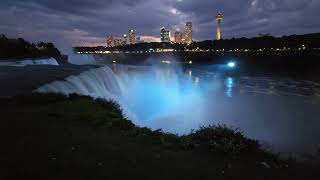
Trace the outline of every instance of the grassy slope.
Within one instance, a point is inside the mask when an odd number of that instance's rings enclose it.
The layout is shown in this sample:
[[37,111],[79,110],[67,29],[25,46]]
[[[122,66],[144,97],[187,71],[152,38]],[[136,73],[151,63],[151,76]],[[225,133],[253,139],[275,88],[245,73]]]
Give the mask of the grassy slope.
[[314,179],[320,176],[317,167],[281,161],[274,156],[263,151],[256,142],[245,138],[241,133],[222,127],[213,127],[205,128],[190,135],[181,137],[147,129],[135,127],[131,122],[123,118],[121,111],[114,103],[100,100],[95,101],[87,97],[72,96],[68,98],[61,95],[33,95],[8,99],[0,99],[1,128],[0,133],[1,140],[0,157],[0,179],[14,178],[23,179],[30,177],[34,179],[97,179],[101,178],[124,179],[236,179]]

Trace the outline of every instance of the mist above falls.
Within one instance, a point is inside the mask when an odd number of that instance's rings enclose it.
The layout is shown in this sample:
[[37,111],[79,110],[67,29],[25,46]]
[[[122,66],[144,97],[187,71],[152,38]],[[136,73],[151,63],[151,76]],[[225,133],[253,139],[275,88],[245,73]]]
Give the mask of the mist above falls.
[[122,101],[125,107],[136,117],[132,118],[138,120],[138,124],[147,126],[155,129],[160,128],[166,131],[178,133],[186,133],[186,129],[191,129],[200,126],[199,120],[204,119],[205,112],[203,112],[205,106],[203,89],[200,88],[196,81],[184,73],[182,71],[179,67],[170,67],[166,66],[162,67],[156,66],[137,72],[134,70],[130,72],[121,70],[116,74],[122,94]]

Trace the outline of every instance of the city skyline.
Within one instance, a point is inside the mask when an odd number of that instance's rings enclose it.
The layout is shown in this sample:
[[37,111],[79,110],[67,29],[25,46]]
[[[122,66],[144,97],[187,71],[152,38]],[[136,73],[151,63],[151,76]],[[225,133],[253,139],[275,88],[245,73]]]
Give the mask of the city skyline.
[[[193,40],[193,27],[192,22],[188,21],[185,25],[185,32],[180,32],[179,28],[174,31],[170,31],[170,30],[163,27],[160,28],[160,35],[157,40],[146,41],[149,42],[166,42],[181,43],[189,45],[192,44]],[[123,37],[116,36],[112,35],[107,35],[106,43],[106,47],[114,47],[126,45],[130,45],[140,43],[144,43],[145,41],[140,37],[142,36],[137,36],[137,34],[136,30],[130,29],[128,35],[124,33]],[[219,25],[220,29],[220,34],[221,32],[221,21]]]
[[272,0],[268,1],[260,0],[240,0],[235,2],[231,0],[204,0],[200,2],[192,0],[165,0],[161,1],[151,0],[120,0],[116,1],[104,0],[97,0],[93,2],[88,0],[67,1],[59,0],[54,1],[48,0],[30,0],[26,1],[12,0],[3,0],[0,5],[1,14],[0,19],[0,32],[12,38],[19,37],[23,37],[31,41],[46,41],[53,42],[64,51],[70,49],[70,46],[81,45],[96,45],[105,43],[106,33],[121,37],[129,29],[135,29],[143,41],[159,41],[159,29],[161,25],[168,29],[173,30],[180,28],[180,32],[184,32],[183,27],[187,21],[193,22],[193,40],[200,41],[210,39],[214,39],[217,25],[215,19],[216,13],[220,11],[224,12],[225,18],[223,21],[223,38],[242,37],[251,37],[268,33],[275,36],[279,36],[291,34],[302,34],[316,32],[320,32],[320,22],[315,17],[319,16],[320,1],[304,0]]

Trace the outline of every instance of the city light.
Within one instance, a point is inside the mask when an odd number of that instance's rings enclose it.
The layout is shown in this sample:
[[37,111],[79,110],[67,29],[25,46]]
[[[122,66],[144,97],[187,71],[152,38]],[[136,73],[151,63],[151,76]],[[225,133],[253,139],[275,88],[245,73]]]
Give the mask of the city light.
[[229,68],[235,68],[236,67],[236,63],[232,61],[230,62],[228,62],[227,65]]
[[171,61],[169,60],[163,60],[162,63],[165,64],[171,64]]
[[[124,34],[123,37],[119,38],[112,36],[107,36],[106,49],[96,48],[91,48],[94,50],[82,51],[76,52],[79,54],[118,54],[122,53],[133,54],[156,53],[173,52],[189,52],[193,53],[206,52],[213,52],[221,54],[234,53],[245,53],[247,54],[271,52],[294,51],[305,51],[311,49],[308,44],[301,43],[296,47],[287,47],[287,45],[283,45],[282,47],[267,47],[245,48],[213,48],[194,46],[189,48],[183,46],[189,45],[193,43],[197,46],[197,42],[193,40],[193,26],[191,21],[185,23],[185,31],[181,32],[177,28],[174,34],[174,41],[172,41],[170,31],[163,26],[160,30],[160,42],[169,44],[174,45],[184,45],[182,46],[167,46],[165,44],[161,44],[161,47],[157,45],[148,47],[146,50],[144,46],[134,46],[132,50],[127,50],[128,46],[136,44],[145,43],[140,36],[136,37],[136,30],[132,29],[129,30],[128,34]],[[217,25],[216,40],[222,40],[222,22],[224,15],[222,12],[218,12],[217,17],[216,15]],[[227,68],[235,68],[237,64],[233,62],[227,64]],[[259,33],[259,37],[264,37],[270,35],[260,35]],[[312,48],[314,50],[320,50],[320,48]],[[188,64],[192,64],[195,62],[189,61]],[[126,48],[112,48],[115,47],[121,47],[121,46]],[[152,42],[147,43],[156,43],[156,41]],[[137,51],[137,49],[141,51]]]

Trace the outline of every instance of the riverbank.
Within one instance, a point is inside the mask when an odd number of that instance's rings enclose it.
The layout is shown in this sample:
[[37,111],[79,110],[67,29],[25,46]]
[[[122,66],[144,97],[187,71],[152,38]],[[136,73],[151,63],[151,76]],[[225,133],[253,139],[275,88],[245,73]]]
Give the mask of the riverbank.
[[302,164],[291,161],[280,160],[277,156],[263,150],[258,142],[245,138],[241,132],[218,126],[204,128],[189,135],[180,137],[174,135],[137,127],[124,117],[119,106],[115,103],[102,100],[93,100],[92,98],[72,95],[68,98],[62,95],[49,94],[45,95],[36,94],[17,97],[0,99],[1,127],[2,148],[0,150],[2,175],[1,179],[23,179],[27,178],[40,179],[96,179],[100,178],[115,179],[221,179],[315,179],[320,177],[319,166]]

